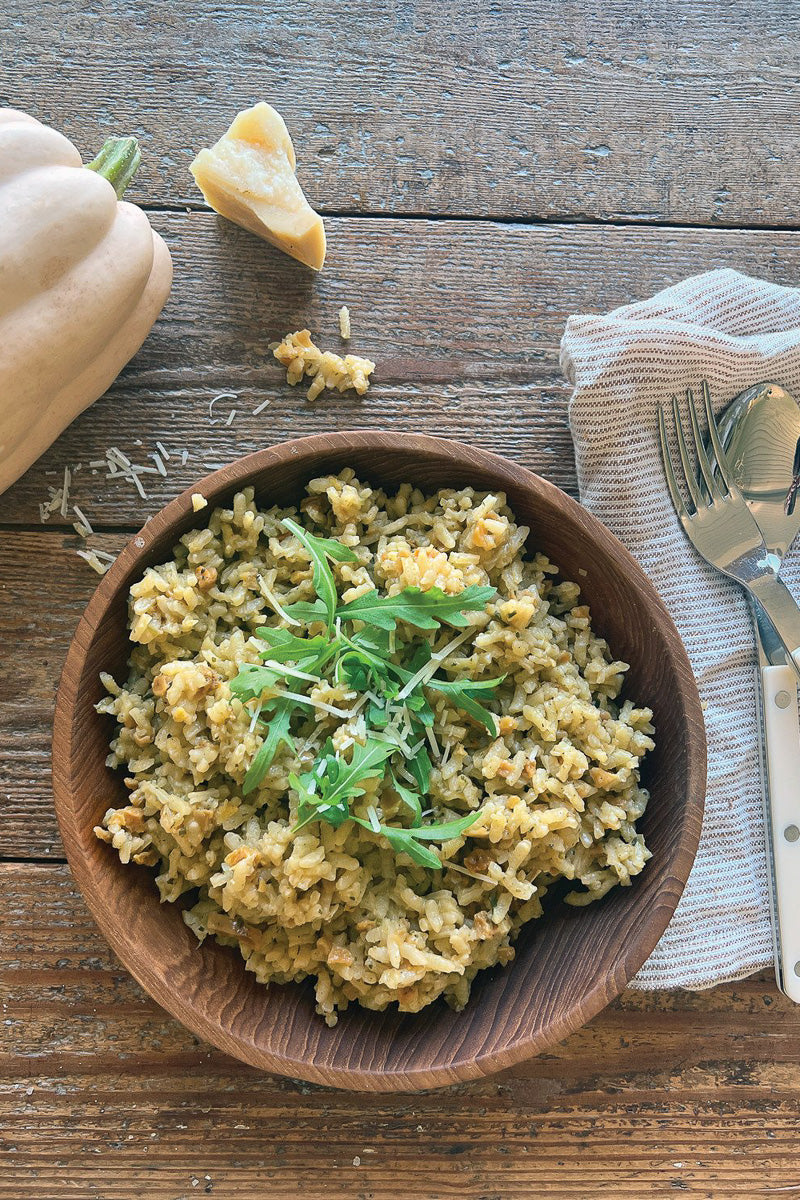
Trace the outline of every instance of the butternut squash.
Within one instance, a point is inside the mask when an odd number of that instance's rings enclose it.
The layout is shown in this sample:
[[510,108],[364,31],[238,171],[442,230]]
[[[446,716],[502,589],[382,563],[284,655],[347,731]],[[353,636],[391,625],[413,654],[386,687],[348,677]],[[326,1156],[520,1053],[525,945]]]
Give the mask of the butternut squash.
[[19,110],[0,109],[0,494],[34,462],[76,416],[98,399],[142,344],[167,299],[173,277],[169,250],[138,207],[118,200],[140,161],[136,139],[111,139],[87,170],[69,139]]

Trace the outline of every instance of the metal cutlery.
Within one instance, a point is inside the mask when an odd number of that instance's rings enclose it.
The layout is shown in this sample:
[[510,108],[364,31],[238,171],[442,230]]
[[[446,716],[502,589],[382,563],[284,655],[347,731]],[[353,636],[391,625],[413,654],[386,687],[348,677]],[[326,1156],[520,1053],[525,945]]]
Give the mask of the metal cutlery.
[[[777,636],[759,605],[752,603],[759,662],[757,678],[764,753],[763,790],[768,862],[771,878],[772,922],[776,979],[781,990],[795,1002],[800,1002],[800,765],[800,709],[796,679]],[[790,394],[777,383],[760,383],[733,399],[718,419],[718,430],[736,481],[762,533],[776,571],[800,530],[800,504],[794,503],[800,469],[800,408]]]
[[[683,501],[669,447],[663,410],[659,410],[659,435],[669,491],[686,534],[706,561],[743,585],[749,593],[756,629],[759,654],[760,713],[764,748],[763,788],[776,978],[782,991],[795,1002],[800,1002],[800,907],[796,882],[800,873],[800,716],[798,712],[798,676],[800,657],[795,639],[800,626],[794,601],[777,576],[783,558],[800,527],[795,500],[800,454],[800,411],[792,397],[776,384],[760,384],[733,400],[717,425],[706,383],[702,387],[708,434],[707,442],[702,437],[692,392],[686,391],[695,466],[690,455],[677,397],[672,403],[679,457],[690,506]],[[777,608],[768,604],[776,595],[781,597]]]
[[702,390],[708,434],[715,461],[713,466],[706,448],[691,389],[686,392],[693,455],[689,451],[678,399],[673,396],[672,409],[681,470],[689,501],[684,501],[669,445],[663,408],[659,408],[658,420],[661,449],[669,491],[676,511],[689,540],[708,563],[739,583],[764,609],[793,667],[800,678],[800,609],[777,574],[760,529],[737,485],[719,436],[707,384],[703,381]]

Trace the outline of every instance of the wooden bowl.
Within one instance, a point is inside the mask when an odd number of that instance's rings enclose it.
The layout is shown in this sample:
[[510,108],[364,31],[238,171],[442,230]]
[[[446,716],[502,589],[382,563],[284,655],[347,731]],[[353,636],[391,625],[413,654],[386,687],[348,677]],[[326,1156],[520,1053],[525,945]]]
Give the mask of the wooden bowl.
[[[673,913],[688,876],[699,840],[705,783],[705,738],[700,702],[686,654],[666,609],[636,562],[603,525],[560,490],[511,461],[452,441],[408,434],[356,432],[305,437],[250,455],[212,474],[172,502],[132,538],[98,588],[81,618],[66,662],[57,699],[53,747],[55,801],[62,837],[74,876],[97,923],[124,965],[160,1004],[201,1037],[256,1068],[340,1087],[381,1091],[422,1089],[489,1074],[541,1052],[587,1021],[622,990],[654,948]],[[178,906],[160,903],[150,870],[127,866],[92,831],[106,810],[126,795],[122,780],[104,765],[113,724],[93,708],[102,695],[101,669],[122,677],[128,654],[127,591],[146,566],[168,559],[179,536],[204,520],[192,511],[191,492],[202,491],[211,506],[227,502],[244,484],[253,484],[262,504],[292,504],[310,478],[350,465],[368,482],[391,487],[408,480],[429,491],[448,486],[505,491],[519,521],[531,527],[530,545],[547,553],[568,579],[579,581],[592,612],[593,626],[631,666],[626,685],[631,696],[654,709],[657,749],[647,758],[644,781],[652,796],[641,826],[654,857],[630,888],[616,888],[600,902],[577,911],[555,901],[544,917],[523,929],[512,965],[478,974],[467,1009],[456,1014],[439,1001],[416,1015],[376,1014],[352,1004],[331,1030],[315,1012],[310,985],[260,986],[235,952],[208,939],[201,947],[182,920]]]

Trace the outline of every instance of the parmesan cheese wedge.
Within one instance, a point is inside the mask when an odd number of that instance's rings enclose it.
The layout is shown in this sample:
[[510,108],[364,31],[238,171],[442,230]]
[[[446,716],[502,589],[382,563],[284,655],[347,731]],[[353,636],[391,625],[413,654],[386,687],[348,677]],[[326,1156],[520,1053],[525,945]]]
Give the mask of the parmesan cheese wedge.
[[262,102],[238,114],[228,130],[215,145],[199,152],[190,169],[208,204],[221,215],[269,242],[284,252],[315,270],[322,269],[326,250],[325,232],[322,218],[309,205],[295,175],[296,160],[292,142],[282,116],[268,104]]

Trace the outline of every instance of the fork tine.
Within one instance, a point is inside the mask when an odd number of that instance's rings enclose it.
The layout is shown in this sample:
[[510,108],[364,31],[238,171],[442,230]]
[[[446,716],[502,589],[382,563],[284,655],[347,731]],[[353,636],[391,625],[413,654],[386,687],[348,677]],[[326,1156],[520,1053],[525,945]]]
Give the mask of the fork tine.
[[701,494],[697,480],[696,472],[687,448],[677,396],[673,395],[672,400],[672,405],[677,437],[679,453],[686,482],[695,510],[699,510],[706,507],[706,500]]
[[694,397],[691,389],[687,388],[686,395],[698,463],[710,497],[712,501],[717,498],[722,498],[723,494],[714,478],[713,471],[705,447],[697,416]]
[[689,515],[680,492],[675,474],[672,458],[668,445],[663,407],[659,404],[658,415],[658,427],[662,458],[669,491],[675,509],[681,521],[688,520]]
[[721,442],[715,417],[713,413],[708,383],[704,380],[701,385],[709,433],[716,460],[718,471],[724,485],[726,493],[730,493],[731,489],[737,486],[733,477],[727,457]]

